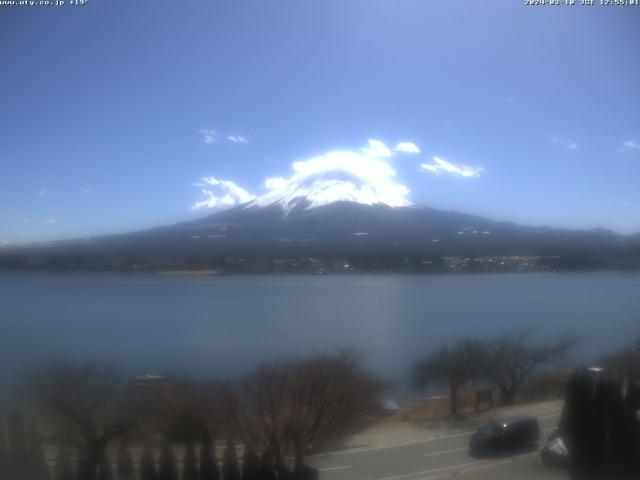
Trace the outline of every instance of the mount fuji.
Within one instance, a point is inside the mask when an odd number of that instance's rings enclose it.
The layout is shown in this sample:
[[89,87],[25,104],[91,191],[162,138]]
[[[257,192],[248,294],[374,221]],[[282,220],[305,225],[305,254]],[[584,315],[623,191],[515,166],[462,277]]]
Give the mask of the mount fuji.
[[346,170],[316,173],[288,181],[277,182],[267,194],[245,203],[198,219],[136,232],[29,246],[5,251],[112,256],[140,255],[150,257],[173,257],[195,255],[214,258],[270,256],[293,257],[376,255],[417,256],[475,256],[552,255],[629,256],[640,257],[640,235],[626,236],[602,229],[577,230],[524,226],[456,212],[433,209],[407,201],[403,191],[374,184]]

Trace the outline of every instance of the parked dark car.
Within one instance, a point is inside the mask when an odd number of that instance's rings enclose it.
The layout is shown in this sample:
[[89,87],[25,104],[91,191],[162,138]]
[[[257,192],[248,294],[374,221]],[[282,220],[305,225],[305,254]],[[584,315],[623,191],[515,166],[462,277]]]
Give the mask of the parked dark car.
[[470,452],[480,454],[511,450],[536,446],[540,437],[540,431],[537,419],[531,416],[518,416],[513,417],[498,419],[491,422],[474,433],[471,437],[469,445]]

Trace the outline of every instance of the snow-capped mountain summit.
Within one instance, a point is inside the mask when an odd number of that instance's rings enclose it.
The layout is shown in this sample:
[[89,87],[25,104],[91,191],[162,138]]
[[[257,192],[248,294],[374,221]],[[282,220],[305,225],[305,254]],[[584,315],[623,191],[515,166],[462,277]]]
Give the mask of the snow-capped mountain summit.
[[244,208],[263,207],[278,205],[287,213],[300,208],[307,210],[329,205],[338,202],[351,202],[363,205],[385,205],[391,207],[408,207],[414,204],[406,198],[410,190],[395,181],[396,172],[389,164],[375,157],[351,151],[333,151],[326,154],[291,164],[294,172],[290,178],[268,178],[265,183],[267,193],[246,204]]
[[256,207],[268,207],[278,205],[287,213],[300,208],[307,210],[329,205],[336,202],[350,202],[365,205],[385,205],[391,207],[410,207],[415,205],[397,192],[390,192],[388,188],[382,188],[356,175],[342,171],[332,171],[308,176],[299,180],[287,181],[282,181],[267,193],[244,205],[245,209]]

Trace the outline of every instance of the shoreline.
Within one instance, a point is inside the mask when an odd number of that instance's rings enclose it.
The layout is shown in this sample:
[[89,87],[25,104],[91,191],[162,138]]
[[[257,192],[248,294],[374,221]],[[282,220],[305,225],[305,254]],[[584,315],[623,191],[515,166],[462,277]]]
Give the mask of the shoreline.
[[[165,271],[161,271],[149,272],[150,274],[162,276],[194,276],[198,277],[209,276],[229,276],[233,275],[232,273],[217,271],[219,270],[177,270],[175,271],[169,270]],[[131,272],[134,273],[138,273],[138,272]],[[146,272],[139,272],[142,273]]]
[[161,278],[207,278],[272,276],[283,277],[287,276],[322,277],[345,277],[366,275],[379,277],[390,276],[421,277],[464,277],[548,275],[570,275],[581,274],[590,275],[613,274],[634,276],[640,274],[640,270],[634,269],[608,269],[586,270],[538,270],[520,271],[516,270],[504,271],[480,271],[474,272],[454,271],[423,272],[380,270],[356,271],[326,271],[322,272],[306,271],[235,271],[231,272],[215,270],[165,270],[160,271],[144,270],[121,270],[53,269],[6,269],[0,268],[0,275],[7,274],[32,274],[57,275],[100,275],[150,276]]

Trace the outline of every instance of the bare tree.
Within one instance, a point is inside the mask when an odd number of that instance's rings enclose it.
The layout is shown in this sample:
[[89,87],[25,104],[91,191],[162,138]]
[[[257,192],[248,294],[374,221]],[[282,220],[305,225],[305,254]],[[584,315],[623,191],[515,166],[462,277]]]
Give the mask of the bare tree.
[[79,458],[78,462],[82,467],[78,480],[96,480],[97,469],[106,449],[112,441],[129,433],[147,419],[151,411],[147,402],[125,392],[113,371],[90,364],[78,365],[67,363],[55,363],[34,373],[31,381],[36,400],[51,418],[57,428],[77,449]]
[[460,340],[450,347],[445,345],[432,354],[416,364],[413,373],[415,386],[425,388],[434,383],[444,384],[448,387],[451,414],[456,420],[460,416],[458,400],[458,394],[460,389],[471,380],[480,378],[484,371],[487,358],[487,348],[484,343],[473,339],[467,338]]
[[341,351],[334,355],[319,356],[293,366],[289,388],[290,408],[290,423],[287,429],[287,439],[293,447],[297,469],[303,465],[304,455],[323,449],[361,426],[379,408],[383,384],[362,370],[359,358],[351,351]]
[[0,478],[7,478],[9,474],[9,451],[4,432],[4,425],[0,417]]
[[606,369],[619,375],[628,377],[630,381],[636,381],[640,379],[640,340],[636,340],[632,345],[617,352],[607,355],[601,359],[601,363]]
[[158,416],[155,428],[174,441],[185,442],[193,442],[200,438],[203,429],[207,426],[212,410],[210,403],[209,392],[194,384],[189,389],[174,389],[158,392],[157,403]]
[[533,344],[531,340],[532,330],[526,330],[515,335],[506,336],[494,341],[490,345],[486,372],[487,378],[499,388],[502,402],[506,404],[513,404],[517,393],[524,382],[535,370],[563,358],[576,341],[575,337],[566,336],[556,341],[539,344]]
[[328,446],[362,425],[378,407],[382,388],[381,383],[363,370],[358,357],[349,351],[339,351],[334,354],[318,355],[308,360],[287,362],[277,365],[261,367],[248,378],[243,387],[243,397],[245,401],[244,418],[257,424],[266,448],[274,457],[276,468],[281,472],[285,471],[284,457],[293,453],[295,460],[295,470],[299,472],[303,468],[306,455]]
[[[271,451],[274,458],[275,468],[281,471],[285,469],[286,441],[285,434],[286,422],[284,418],[286,405],[287,374],[285,366],[261,366],[247,378],[242,387],[242,395],[238,395],[229,405],[242,403],[241,407],[234,409],[237,413],[236,419],[245,442],[260,446],[262,451]],[[231,391],[227,397],[231,397]]]
[[111,463],[109,456],[105,453],[102,458],[99,464],[98,469],[98,480],[114,480],[114,476]]

